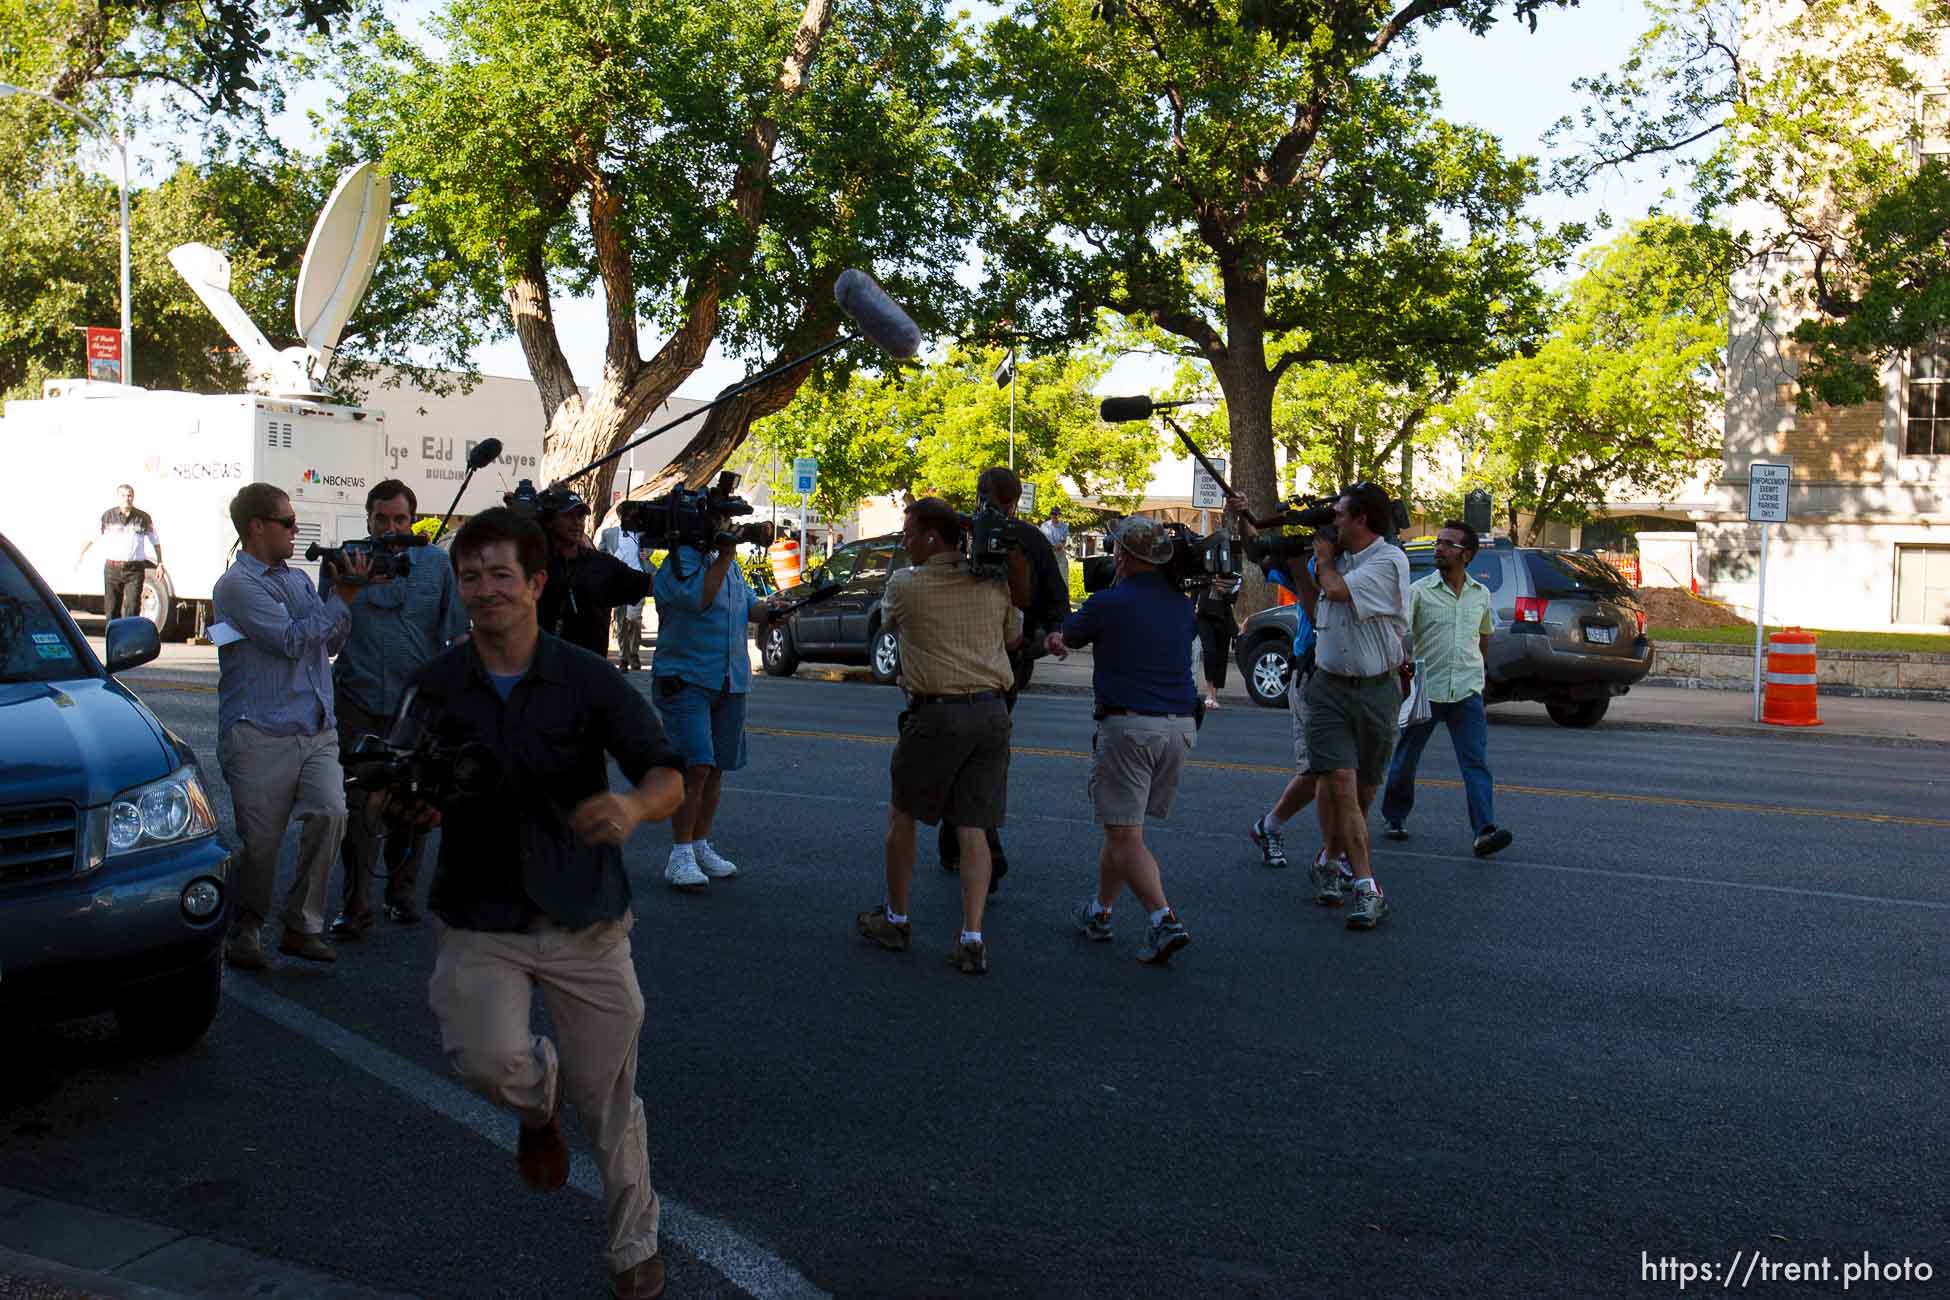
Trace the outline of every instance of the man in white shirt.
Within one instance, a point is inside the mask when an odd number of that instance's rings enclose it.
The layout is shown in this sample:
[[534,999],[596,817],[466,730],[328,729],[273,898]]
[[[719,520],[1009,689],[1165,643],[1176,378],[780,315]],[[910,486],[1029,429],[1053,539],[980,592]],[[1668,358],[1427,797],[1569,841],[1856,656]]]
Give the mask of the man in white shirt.
[[152,567],[160,574],[164,573],[160,544],[151,515],[134,507],[135,494],[132,485],[120,484],[117,489],[119,505],[102,514],[98,536],[90,538],[81,551],[84,555],[90,546],[98,548],[104,565],[104,615],[106,620],[139,615],[146,571]]
[[[613,615],[621,671],[641,671],[640,653],[643,615],[643,603],[639,601],[615,606]],[[600,546],[603,551],[619,559],[638,572],[655,572],[647,559],[638,535],[624,530],[619,524],[604,529],[600,538]]]
[[1368,807],[1386,778],[1395,741],[1404,683],[1400,673],[1408,624],[1409,566],[1403,550],[1385,540],[1392,508],[1385,491],[1364,482],[1346,490],[1335,503],[1338,543],[1317,537],[1314,544],[1318,580],[1299,569],[1299,598],[1317,630],[1316,669],[1307,686],[1309,770],[1319,776],[1318,810],[1328,849],[1312,873],[1317,903],[1339,907],[1343,897],[1336,857],[1345,853],[1353,868],[1356,905],[1347,918],[1348,929],[1371,930],[1389,911],[1373,876],[1366,822]]

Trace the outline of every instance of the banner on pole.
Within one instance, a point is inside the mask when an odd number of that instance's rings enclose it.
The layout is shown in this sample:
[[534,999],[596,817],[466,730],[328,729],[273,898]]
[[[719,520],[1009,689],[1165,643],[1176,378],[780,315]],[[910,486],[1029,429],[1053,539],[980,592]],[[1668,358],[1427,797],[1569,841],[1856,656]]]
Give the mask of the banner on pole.
[[123,368],[123,339],[120,329],[108,328],[86,327],[87,378],[92,381],[118,384],[122,382]]

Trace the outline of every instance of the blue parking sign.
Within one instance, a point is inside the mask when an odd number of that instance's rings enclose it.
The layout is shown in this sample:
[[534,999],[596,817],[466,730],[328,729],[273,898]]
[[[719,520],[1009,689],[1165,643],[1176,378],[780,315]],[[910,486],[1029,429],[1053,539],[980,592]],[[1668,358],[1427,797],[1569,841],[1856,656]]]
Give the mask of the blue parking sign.
[[815,457],[795,458],[794,465],[794,491],[801,496],[811,495],[816,489],[818,461]]

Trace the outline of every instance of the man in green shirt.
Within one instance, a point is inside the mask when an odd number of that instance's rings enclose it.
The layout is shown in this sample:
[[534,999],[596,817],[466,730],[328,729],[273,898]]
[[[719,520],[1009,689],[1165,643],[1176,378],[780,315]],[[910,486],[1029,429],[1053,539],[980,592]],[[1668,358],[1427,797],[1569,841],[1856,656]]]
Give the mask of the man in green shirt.
[[1405,823],[1413,806],[1416,766],[1437,722],[1446,724],[1462,774],[1477,856],[1490,856],[1512,843],[1512,832],[1494,824],[1493,779],[1486,760],[1487,728],[1484,703],[1485,657],[1493,623],[1489,590],[1467,571],[1479,548],[1478,534],[1466,524],[1448,520],[1437,534],[1435,549],[1437,571],[1410,586],[1410,667],[1419,656],[1432,717],[1405,729],[1395,750],[1381,806],[1386,836],[1398,840],[1408,838]]

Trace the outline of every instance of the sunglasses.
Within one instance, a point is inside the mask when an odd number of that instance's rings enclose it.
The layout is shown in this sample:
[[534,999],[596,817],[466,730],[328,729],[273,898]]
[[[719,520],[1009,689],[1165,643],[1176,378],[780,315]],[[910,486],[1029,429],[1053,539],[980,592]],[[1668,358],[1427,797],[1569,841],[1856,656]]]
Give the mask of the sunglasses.
[[298,521],[295,515],[282,517],[266,516],[260,517],[266,522],[280,526],[289,531],[295,532],[298,527]]

